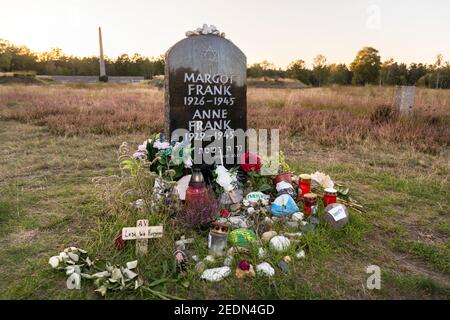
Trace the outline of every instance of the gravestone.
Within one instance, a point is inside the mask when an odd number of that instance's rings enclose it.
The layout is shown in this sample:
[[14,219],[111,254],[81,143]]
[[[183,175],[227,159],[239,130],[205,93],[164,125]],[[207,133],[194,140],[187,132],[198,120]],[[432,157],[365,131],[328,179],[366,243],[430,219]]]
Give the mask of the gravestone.
[[[165,79],[165,127],[171,141],[191,141],[193,148],[194,165],[200,164],[195,160],[206,154],[213,157],[213,163],[236,164],[240,156],[245,150],[245,139],[236,138],[236,130],[241,128],[244,132],[247,128],[246,80],[246,57],[243,52],[213,26],[204,25],[201,29],[185,33],[187,37],[174,45],[166,52]],[[201,165],[210,164],[202,158]],[[210,146],[215,140],[218,145]],[[182,133],[178,129],[186,129]]]
[[395,95],[394,104],[395,109],[399,111],[402,114],[411,114],[414,106],[415,92],[416,87],[414,86],[400,86],[397,90]]

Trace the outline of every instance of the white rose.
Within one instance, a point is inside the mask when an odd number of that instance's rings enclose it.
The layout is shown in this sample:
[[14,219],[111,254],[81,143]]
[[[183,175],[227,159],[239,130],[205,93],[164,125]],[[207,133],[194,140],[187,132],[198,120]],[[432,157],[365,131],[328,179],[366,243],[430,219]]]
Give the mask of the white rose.
[[66,282],[67,288],[71,290],[73,289],[77,289],[77,290],[81,288],[81,278],[80,274],[73,272],[68,278]]
[[59,266],[60,260],[59,256],[54,256],[49,259],[49,263],[52,267],[53,268],[57,268]]
[[234,189],[234,185],[233,184],[236,180],[236,178],[231,176],[231,175],[227,169],[223,166],[218,166],[215,171],[217,175],[217,177],[216,182],[222,187],[223,187],[226,192],[232,191]]

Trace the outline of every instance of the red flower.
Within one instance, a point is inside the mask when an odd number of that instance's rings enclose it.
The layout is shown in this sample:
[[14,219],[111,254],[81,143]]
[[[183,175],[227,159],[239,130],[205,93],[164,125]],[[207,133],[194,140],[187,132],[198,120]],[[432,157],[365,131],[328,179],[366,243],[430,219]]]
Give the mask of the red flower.
[[250,265],[248,261],[244,260],[241,260],[239,264],[239,268],[242,270],[246,271],[250,269]]
[[223,208],[220,212],[221,217],[227,218],[229,215],[229,214],[228,210],[224,208],[224,210]]
[[261,158],[257,155],[250,153],[243,153],[240,159],[241,164],[240,165],[242,170],[246,172],[254,171],[259,172],[261,168]]
[[116,249],[121,250],[125,247],[126,243],[123,239],[122,237],[122,233],[120,232],[117,236],[114,241],[114,246],[115,244]]

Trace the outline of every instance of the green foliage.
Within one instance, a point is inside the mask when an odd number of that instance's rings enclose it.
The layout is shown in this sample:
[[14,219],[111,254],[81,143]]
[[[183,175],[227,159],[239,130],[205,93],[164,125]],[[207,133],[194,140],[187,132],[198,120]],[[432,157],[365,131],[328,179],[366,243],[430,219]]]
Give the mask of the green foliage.
[[[37,53],[24,46],[16,46],[5,40],[0,39],[0,71],[8,72],[20,70],[35,70],[38,74],[53,75],[95,75],[99,74],[99,65],[98,58],[94,56],[86,57],[67,56],[60,48],[53,48],[46,52]],[[164,56],[153,58],[145,57],[135,53],[131,58],[127,54],[123,54],[115,59],[105,59],[106,71],[109,76],[143,76],[149,79],[156,75],[160,75],[164,74]]]
[[256,63],[252,65],[248,68],[247,73],[248,77],[259,78],[265,77],[271,78],[275,78],[282,77],[282,79],[285,75],[285,73],[282,69],[277,69],[275,65],[272,63],[265,60],[259,63]]
[[296,60],[289,65],[286,72],[287,72],[288,77],[296,79],[304,83],[305,84],[310,84],[310,77],[311,71],[306,68],[305,63],[303,60]]
[[354,60],[351,64],[350,67],[353,73],[353,77],[352,81],[354,84],[363,85],[372,83],[376,83],[378,80],[381,66],[380,57],[377,50],[371,47],[363,47],[357,54]]
[[345,64],[333,64],[329,66],[330,75],[329,73],[328,82],[330,84],[347,85],[351,84],[352,76],[352,74]]

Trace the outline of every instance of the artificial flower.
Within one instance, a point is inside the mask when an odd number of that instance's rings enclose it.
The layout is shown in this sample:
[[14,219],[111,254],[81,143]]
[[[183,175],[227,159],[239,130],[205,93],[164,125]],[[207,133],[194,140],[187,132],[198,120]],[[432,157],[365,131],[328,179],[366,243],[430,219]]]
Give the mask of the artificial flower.
[[105,296],[107,291],[107,287],[106,286],[102,286],[100,287],[94,291],[98,292],[103,296]]
[[81,272],[80,267],[77,265],[73,265],[75,266],[68,266],[65,268],[66,272],[66,275],[70,275],[74,273],[80,274]]
[[236,175],[232,175],[224,166],[220,165],[215,169],[215,172],[217,176],[216,181],[225,191],[225,192],[229,192],[233,190],[235,188],[235,184],[237,181]]
[[158,140],[153,143],[153,147],[159,150],[163,150],[168,148],[170,147],[170,143],[166,141],[162,141]]
[[57,268],[59,265],[60,261],[60,257],[58,256],[54,256],[49,259],[49,263],[52,267],[53,268]]
[[129,270],[136,268],[137,266],[138,261],[136,260],[132,261],[126,263],[127,269],[131,269]]
[[193,164],[192,159],[188,158],[190,159],[185,160],[184,163],[185,168],[191,168]]
[[108,277],[111,274],[107,271],[101,271],[103,272],[98,272],[92,275],[93,277],[98,278]]
[[146,140],[143,144],[139,145],[137,150],[141,152],[146,152],[147,148],[147,142]]
[[239,268],[242,270],[246,271],[250,269],[250,265],[249,262],[245,260],[241,260],[239,263]]
[[243,153],[240,159],[240,166],[243,171],[247,173],[251,171],[260,172],[261,168],[261,159],[262,158],[257,155],[250,153]]
[[123,269],[123,274],[129,279],[133,279],[139,275],[137,274],[132,271],[128,269]]
[[311,174],[311,179],[315,181],[317,183],[323,188],[332,188],[334,187],[334,183],[330,177],[330,176],[325,174],[321,172],[316,171],[315,173]]
[[67,288],[71,290],[73,289],[77,289],[77,290],[81,288],[81,278],[80,274],[73,272],[68,278],[66,282]]
[[226,218],[230,215],[229,214],[228,210],[224,208],[224,210],[223,208],[220,212],[221,217]]
[[137,151],[133,153],[133,158],[134,158],[138,160],[144,160],[146,157],[146,153],[142,151],[138,151],[140,150]]

